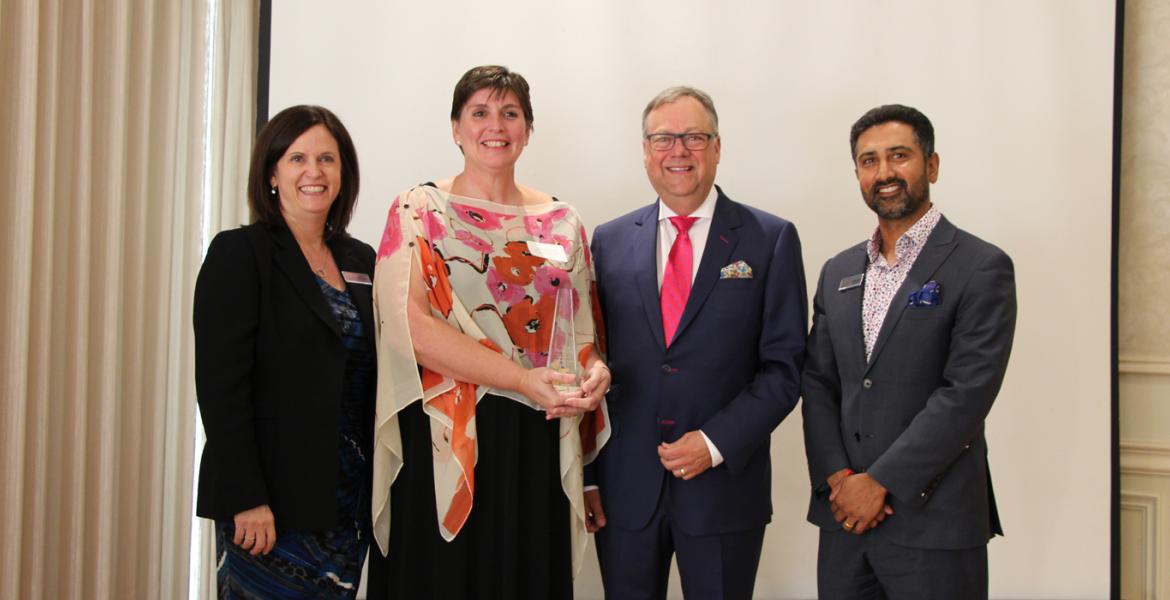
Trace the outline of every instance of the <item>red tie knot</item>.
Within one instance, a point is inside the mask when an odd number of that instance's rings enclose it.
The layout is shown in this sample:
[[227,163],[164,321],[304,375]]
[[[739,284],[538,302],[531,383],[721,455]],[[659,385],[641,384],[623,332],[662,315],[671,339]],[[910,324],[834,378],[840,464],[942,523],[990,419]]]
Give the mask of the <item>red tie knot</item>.
[[685,235],[691,227],[698,219],[698,217],[686,216],[672,216],[668,218],[675,228],[679,235]]

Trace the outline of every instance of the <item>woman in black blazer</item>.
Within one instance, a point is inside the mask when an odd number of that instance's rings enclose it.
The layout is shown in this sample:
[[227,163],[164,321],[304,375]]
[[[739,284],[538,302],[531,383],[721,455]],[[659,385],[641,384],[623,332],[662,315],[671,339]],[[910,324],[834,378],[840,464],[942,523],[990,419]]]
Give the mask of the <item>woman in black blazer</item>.
[[358,160],[349,134],[333,113],[319,106],[296,106],[280,112],[261,131],[253,151],[248,187],[253,224],[218,234],[211,243],[197,281],[194,302],[197,395],[207,439],[200,469],[197,515],[216,520],[217,575],[219,598],[354,598],[368,545],[370,457],[375,384],[374,331],[370,286],[375,257],[371,247],[345,234],[359,188]]

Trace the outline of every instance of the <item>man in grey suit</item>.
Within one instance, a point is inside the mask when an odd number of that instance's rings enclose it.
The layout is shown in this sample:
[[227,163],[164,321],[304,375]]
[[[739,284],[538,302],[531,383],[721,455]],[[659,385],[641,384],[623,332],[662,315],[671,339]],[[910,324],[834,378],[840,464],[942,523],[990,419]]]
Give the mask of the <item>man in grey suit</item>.
[[890,104],[867,111],[851,128],[851,149],[862,196],[879,220],[869,240],[845,250],[825,263],[820,274],[802,382],[805,443],[813,489],[807,519],[821,528],[818,558],[818,588],[820,599],[987,598],[987,541],[1001,531],[990,480],[983,424],[1003,381],[1012,343],[1016,313],[1013,264],[1004,251],[952,225],[931,202],[929,186],[937,180],[939,165],[931,122],[919,110]]

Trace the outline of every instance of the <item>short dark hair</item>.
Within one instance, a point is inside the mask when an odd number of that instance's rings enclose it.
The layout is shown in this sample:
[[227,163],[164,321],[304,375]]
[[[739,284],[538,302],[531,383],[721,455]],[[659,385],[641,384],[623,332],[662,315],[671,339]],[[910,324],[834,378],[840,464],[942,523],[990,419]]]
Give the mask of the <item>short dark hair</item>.
[[514,93],[521,106],[528,129],[532,129],[534,118],[528,83],[523,76],[503,66],[493,65],[484,65],[471,68],[460,78],[454,90],[450,117],[452,121],[458,121],[464,106],[473,94],[482,89],[489,88],[493,90],[493,94],[502,96],[509,92]]
[[324,235],[326,240],[345,233],[356,203],[360,182],[357,154],[349,133],[334,113],[320,106],[308,105],[297,105],[285,109],[270,119],[257,136],[252,153],[248,181],[248,200],[252,221],[281,226],[285,226],[279,195],[274,193],[270,181],[276,164],[295,140],[312,127],[322,124],[337,141],[341,168],[341,189],[327,216]]
[[913,130],[915,139],[927,159],[934,154],[935,137],[932,123],[926,116],[915,108],[898,104],[890,104],[876,107],[868,111],[853,124],[850,133],[851,159],[856,159],[856,148],[859,137],[866,131],[875,126],[890,122],[899,122],[910,126]]

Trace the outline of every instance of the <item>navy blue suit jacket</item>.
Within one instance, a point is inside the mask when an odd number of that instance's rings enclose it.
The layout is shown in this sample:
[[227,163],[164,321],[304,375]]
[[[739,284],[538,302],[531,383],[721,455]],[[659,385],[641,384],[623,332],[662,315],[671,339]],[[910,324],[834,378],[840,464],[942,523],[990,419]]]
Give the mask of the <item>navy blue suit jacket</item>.
[[[669,348],[664,343],[657,277],[658,202],[597,227],[592,245],[607,340],[607,357],[614,379],[607,400],[614,432],[596,462],[596,475],[609,525],[636,530],[648,524],[665,485],[671,486],[668,511],[677,526],[692,534],[703,535],[763,527],[771,518],[770,433],[797,404],[806,328],[807,298],[799,238],[793,223],[733,201],[718,189],[718,198],[703,256],[675,337]],[[668,476],[656,453],[659,442],[675,440],[691,430],[702,430],[720,451],[726,462],[688,481]],[[721,268],[742,260],[752,268],[752,278],[721,278]]]

